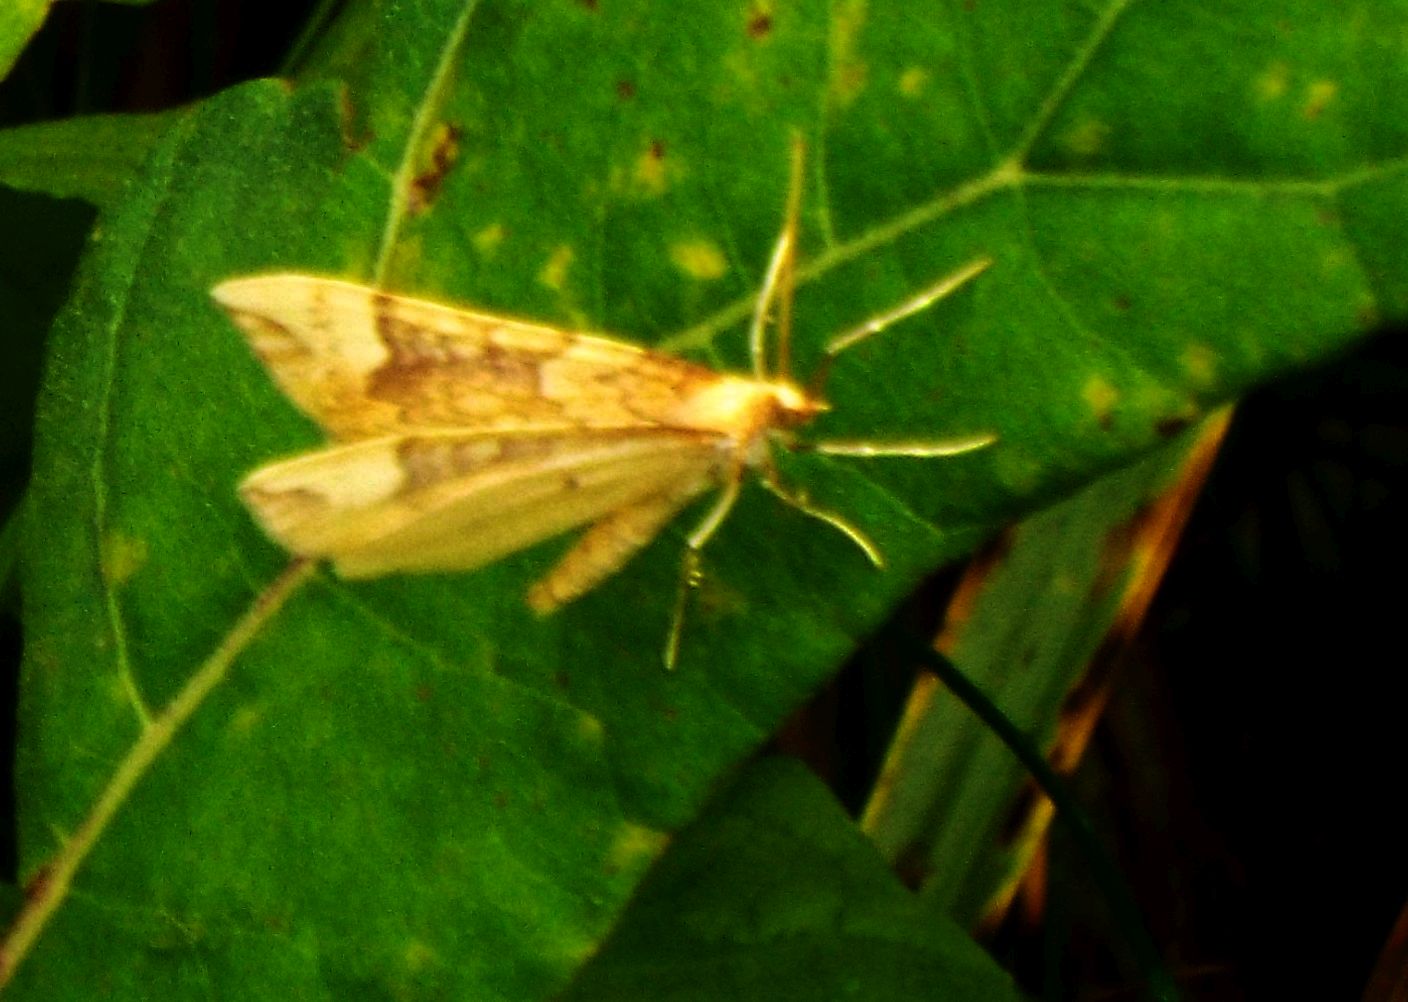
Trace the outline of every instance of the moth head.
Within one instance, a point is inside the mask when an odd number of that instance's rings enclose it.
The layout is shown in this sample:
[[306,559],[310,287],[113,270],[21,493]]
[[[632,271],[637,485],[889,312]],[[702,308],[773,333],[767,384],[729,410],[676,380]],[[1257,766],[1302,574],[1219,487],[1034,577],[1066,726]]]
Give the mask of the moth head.
[[790,381],[778,381],[768,384],[771,394],[771,409],[770,420],[766,422],[775,428],[793,428],[806,424],[820,414],[830,410],[830,405],[819,396],[810,393]]

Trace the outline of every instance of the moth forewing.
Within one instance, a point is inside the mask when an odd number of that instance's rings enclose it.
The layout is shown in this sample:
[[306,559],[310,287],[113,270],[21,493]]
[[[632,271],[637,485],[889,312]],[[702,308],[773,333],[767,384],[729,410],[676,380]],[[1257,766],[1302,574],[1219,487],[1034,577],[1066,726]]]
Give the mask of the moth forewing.
[[395,295],[345,281],[299,274],[272,274],[227,280],[214,287],[211,294],[231,315],[285,395],[333,437],[346,440],[432,429],[459,431],[540,428],[681,426],[677,415],[693,393],[730,378],[702,366],[610,338]]

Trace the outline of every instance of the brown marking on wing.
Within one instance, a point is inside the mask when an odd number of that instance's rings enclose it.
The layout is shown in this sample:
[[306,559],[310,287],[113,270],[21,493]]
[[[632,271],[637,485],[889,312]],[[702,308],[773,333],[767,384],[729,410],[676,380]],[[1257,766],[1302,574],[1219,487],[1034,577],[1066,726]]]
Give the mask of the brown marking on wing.
[[[296,329],[269,316],[242,310],[231,310],[231,317],[244,333],[253,351],[287,397],[334,434],[346,435],[345,426],[361,424],[373,429],[386,425],[393,416],[375,412],[369,405],[362,379],[356,371],[330,361],[313,347]],[[308,324],[315,329],[326,328],[326,313],[316,301],[310,310]]]
[[671,425],[688,388],[702,382],[714,382],[720,378],[716,372],[671,357],[642,351],[630,366],[619,368],[605,367],[567,355],[547,363],[543,366],[541,388],[545,396],[573,401],[568,414],[587,423]]
[[460,440],[421,439],[408,437],[397,444],[396,452],[404,477],[401,493],[405,493],[486,467],[502,459],[502,440],[492,438]]
[[[632,428],[626,429],[599,428],[595,429],[565,429],[558,433],[505,434],[465,437],[451,435],[428,437],[407,436],[396,443],[395,452],[404,479],[397,494],[406,495],[424,487],[472,475],[485,470],[519,464],[531,466],[556,462],[561,466],[563,458],[573,455],[575,450],[563,447],[569,441],[578,449],[587,451],[621,441],[623,435],[631,436],[643,445],[652,441],[676,443],[692,448],[712,439],[708,433],[691,434],[674,429]],[[565,486],[572,490],[581,484],[568,464],[563,473]]]
[[245,335],[255,353],[265,365],[293,364],[310,357],[312,353],[306,344],[296,337],[289,327],[268,317],[245,311],[231,311],[231,317]]
[[367,398],[395,406],[402,427],[454,427],[469,424],[479,427],[504,427],[545,420],[575,423],[566,419],[560,402],[543,395],[542,368],[561,353],[561,343],[509,348],[495,341],[491,332],[478,339],[441,335],[391,313],[378,312],[378,333],[390,352],[386,363],[367,375],[365,390]]
[[[404,474],[403,494],[457,477],[464,477],[489,468],[517,463],[540,463],[563,453],[560,440],[550,436],[535,434],[476,438],[424,438],[408,437],[397,444],[396,454]],[[593,435],[566,431],[563,435],[579,437],[585,444],[593,441]]]
[[569,332],[502,322],[482,323],[472,337],[467,329],[454,336],[437,333],[404,312],[405,301],[379,296],[375,310],[378,334],[390,353],[386,363],[368,375],[364,390],[369,399],[396,407],[401,427],[458,427],[507,428],[546,423],[591,427],[667,424],[679,405],[683,390],[692,384],[719,378],[713,371],[672,357]]
[[240,497],[248,509],[255,514],[257,520],[266,533],[276,539],[280,536],[279,527],[303,523],[325,518],[334,511],[334,506],[326,495],[315,490],[298,488],[268,489],[244,483],[239,490]]

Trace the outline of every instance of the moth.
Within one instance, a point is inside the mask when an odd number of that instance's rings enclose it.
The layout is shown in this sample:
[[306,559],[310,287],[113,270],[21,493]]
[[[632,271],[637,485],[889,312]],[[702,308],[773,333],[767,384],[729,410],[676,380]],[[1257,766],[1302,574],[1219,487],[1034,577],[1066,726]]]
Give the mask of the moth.
[[788,346],[801,184],[801,154],[794,152],[786,215],[758,293],[749,329],[752,374],[730,374],[619,340],[400,296],[363,285],[304,274],[270,274],[226,280],[212,290],[284,394],[329,435],[329,446],[257,467],[241,484],[238,493],[266,534],[295,555],[329,560],[343,578],[474,569],[568,530],[588,526],[583,535],[527,593],[527,604],[543,615],[573,601],[616,572],[697,497],[715,488],[719,496],[686,538],[679,589],[663,656],[668,667],[676,662],[687,596],[699,579],[700,553],[731,512],[749,470],[778,498],[847,535],[878,568],[884,558],[862,529],[783,484],[774,461],[774,449],[803,447],[835,455],[933,457],[962,454],[995,441],[987,432],[928,442],[798,442],[793,433],[829,408],[820,392],[832,358],[949,294],[990,266],[989,258],[976,258],[893,308],[830,340],[813,387],[805,389],[788,374]]

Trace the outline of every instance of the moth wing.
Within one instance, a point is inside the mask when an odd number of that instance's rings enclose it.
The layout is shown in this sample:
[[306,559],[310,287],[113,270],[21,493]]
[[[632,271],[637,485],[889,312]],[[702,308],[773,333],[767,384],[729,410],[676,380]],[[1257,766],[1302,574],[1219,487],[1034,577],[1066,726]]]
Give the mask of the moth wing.
[[324,449],[258,468],[241,485],[241,495],[267,533],[292,553],[331,560],[341,576],[358,579],[387,573],[469,570],[650,497],[694,486],[695,493],[711,483],[719,458],[720,437],[709,433],[670,429],[583,429],[574,431],[388,436]]
[[676,424],[681,398],[695,388],[724,378],[710,369],[623,342],[399,296],[354,283],[298,274],[275,274],[226,280],[212,289],[212,297],[228,311],[285,394],[334,438],[346,440],[437,429],[481,430],[562,427],[626,427]]

